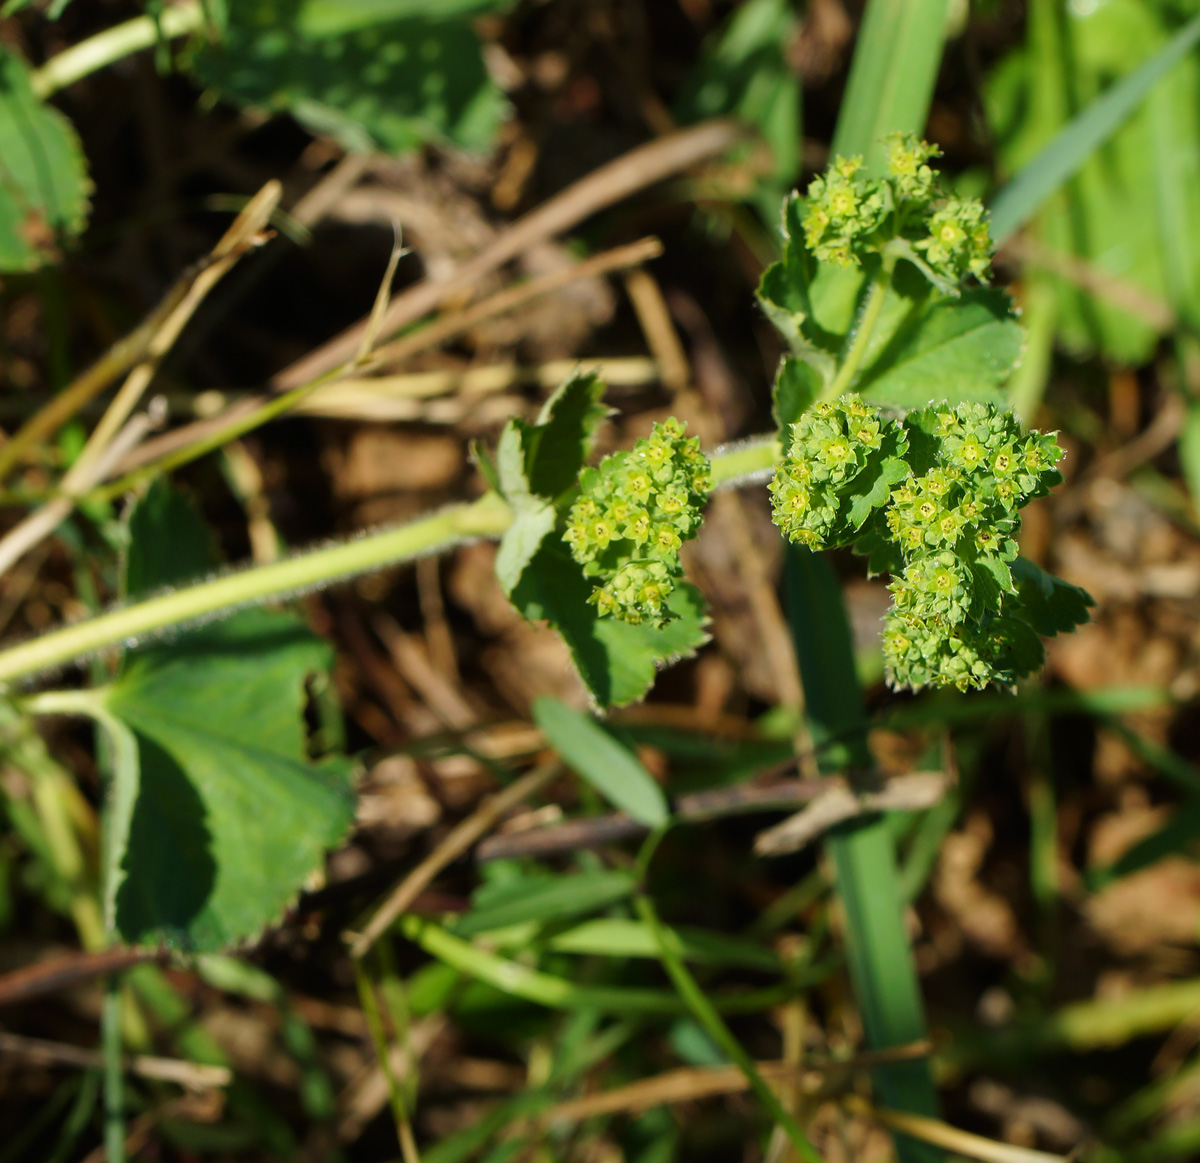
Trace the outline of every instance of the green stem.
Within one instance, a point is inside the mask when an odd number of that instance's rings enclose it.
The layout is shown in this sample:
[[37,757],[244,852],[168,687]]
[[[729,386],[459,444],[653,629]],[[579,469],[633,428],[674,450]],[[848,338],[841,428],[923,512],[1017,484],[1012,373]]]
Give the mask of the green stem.
[[473,503],[449,507],[402,527],[382,530],[351,541],[317,549],[282,561],[221,576],[107,612],[85,622],[63,628],[0,653],[0,682],[6,682],[58,666],[106,647],[136,640],[222,611],[297,594],[326,583],[443,550],[471,539],[500,535],[511,522],[511,510],[495,494],[488,494]]
[[31,85],[37,95],[44,98],[101,69],[135,53],[154,46],[162,38],[173,38],[197,31],[204,25],[203,4],[198,0],[190,0],[184,3],[166,7],[157,20],[149,15],[140,16],[96,34],[54,56],[32,74]]
[[109,977],[103,1002],[101,1026],[102,1048],[104,1063],[104,1143],[108,1163],[124,1163],[126,1134],[124,1104],[123,1048],[120,1023],[121,1009],[121,996],[119,978]]
[[[685,1009],[675,995],[665,990],[579,985],[569,980],[534,969],[479,947],[425,918],[406,913],[397,923],[402,934],[432,956],[466,975],[491,985],[505,993],[553,1009],[594,1009],[612,1013],[637,1014],[677,1014]],[[752,1013],[779,1005],[795,995],[802,982],[793,979],[776,986],[747,991],[720,998],[716,1004],[723,1012]]]
[[[442,553],[468,540],[500,537],[512,521],[511,509],[492,492],[474,502],[448,507],[404,526],[366,533],[351,540],[304,552],[285,560],[226,574],[141,601],[53,631],[0,653],[0,685],[61,666],[108,647],[132,643],[197,620],[248,605],[285,598],[359,574],[378,570],[421,556]],[[779,443],[772,437],[740,444],[712,455],[714,482],[728,484],[762,475],[776,463],[781,454]]]
[[681,941],[677,934],[662,924],[650,899],[644,894],[638,894],[633,901],[636,913],[655,937],[663,966],[690,1012],[722,1051],[744,1074],[752,1090],[776,1124],[783,1129],[797,1154],[808,1163],[821,1163],[821,1157],[794,1118],[763,1078],[753,1059],[734,1036],[684,964],[681,954]]
[[898,256],[894,251],[883,251],[880,265],[873,279],[865,302],[858,319],[857,327],[849,350],[834,379],[822,395],[822,399],[828,400],[837,399],[851,387],[869,347],[871,338],[889,289]]
[[361,959],[354,959],[353,963],[358,994],[369,1033],[387,1086],[390,1105],[405,1163],[415,1163],[415,1148],[408,1111],[401,1085],[392,1067],[389,1045],[373,983]]
[[[836,886],[844,910],[846,955],[869,1049],[883,1049],[928,1037],[919,985],[906,930],[892,839],[885,818],[876,814],[843,826],[828,836],[826,846],[834,861]],[[867,717],[855,671],[853,645],[838,580],[826,557],[789,545],[786,578],[789,617],[806,698],[806,708],[821,769],[861,781],[874,765],[867,743]],[[936,1117],[937,1097],[926,1061],[904,1061],[878,1067],[872,1072],[880,1106]],[[942,1157],[939,1151],[898,1134],[897,1149],[901,1163],[929,1163]]]

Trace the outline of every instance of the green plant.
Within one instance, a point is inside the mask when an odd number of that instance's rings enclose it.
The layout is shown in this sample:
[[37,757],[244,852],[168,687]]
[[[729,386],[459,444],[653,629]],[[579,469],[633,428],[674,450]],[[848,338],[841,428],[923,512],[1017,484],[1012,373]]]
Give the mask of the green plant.
[[[349,4],[331,0],[257,0],[253,3],[191,0],[175,5],[149,4],[151,11],[70,47],[33,72],[10,48],[0,48],[0,271],[30,270],[52,260],[85,225],[89,187],[85,160],[70,122],[44,101],[56,92],[133,53],[188,37],[175,62],[211,93],[244,107],[289,114],[316,132],[332,134],[349,149],[404,153],[432,141],[481,150],[492,142],[507,112],[507,103],[485,69],[471,17],[506,7],[510,0],[402,0]],[[56,20],[66,5],[59,2],[46,11],[46,19]],[[166,67],[173,59],[164,52],[159,61]]]
[[[771,471],[777,523],[791,542],[787,587],[818,763],[861,787],[874,773],[838,583],[818,550],[850,546],[891,577],[894,602],[883,641],[895,686],[1010,687],[1042,662],[1041,636],[1067,631],[1086,618],[1087,596],[1016,556],[1021,506],[1057,481],[1054,437],[1023,433],[1003,404],[1024,339],[1006,295],[985,285],[990,247],[982,205],[941,191],[931,164],[937,149],[908,134],[850,146],[869,160],[842,159],[784,207],[781,258],[763,277],[759,300],[790,346],[774,385],[778,432],[706,456],[673,420],[628,450],[588,467],[604,410],[596,377],[576,376],[550,398],[535,422],[510,421],[493,458],[479,455],[490,490],[481,500],[266,566],[224,573],[206,551],[156,561],[163,547],[203,547],[208,541],[192,507],[160,481],[129,516],[124,605],[0,653],[0,677],[13,684],[86,656],[125,654],[119,673],[90,690],[13,697],[10,752],[29,744],[28,715],[91,715],[108,741],[104,896],[109,941],[165,942],[186,956],[252,939],[279,916],[348,828],[353,796],[328,691],[329,653],[295,616],[255,607],[479,537],[501,538],[496,576],[518,611],[558,627],[598,710],[642,698],[661,668],[704,643],[706,619],[700,591],[682,580],[681,545],[698,531],[710,486],[737,484]],[[513,997],[579,1015],[679,1013],[683,1001],[763,1094],[761,1077],[720,1024],[719,1010],[751,1011],[784,1001],[836,966],[796,973],[756,946],[663,927],[638,876],[592,868],[559,878],[528,867],[496,871],[455,925],[405,916],[401,931],[440,961],[418,980],[417,1008],[458,988],[458,973]],[[870,816],[841,827],[828,838],[846,918],[847,956],[869,1044],[880,1049],[920,1039],[927,1033],[903,924],[903,903],[888,821]],[[534,717],[554,751],[599,795],[651,828],[670,823],[672,808],[620,732],[551,700],[535,706]],[[667,966],[680,995],[611,983],[578,984],[560,964],[529,968],[535,954],[651,957]],[[879,1103],[933,1114],[933,1086],[922,1062],[887,1062],[876,1070]],[[269,103],[260,90],[235,86],[237,68],[262,72],[263,34],[247,16],[212,83],[241,101]],[[718,993],[709,1007],[682,962],[756,967],[779,978],[764,990]],[[306,73],[279,104],[347,136],[336,102]],[[114,1143],[120,1134],[120,1005],[114,989],[104,1014]],[[372,130],[371,101],[357,96],[352,121],[381,142],[415,132],[406,116]],[[515,1120],[550,1104],[549,1085],[507,1111]],[[763,1100],[802,1154],[809,1153],[795,1119]],[[351,35],[337,21],[303,25],[304,37]],[[65,878],[58,891],[77,908],[92,886]],[[632,900],[638,917],[588,916]],[[940,7],[908,6],[910,29]],[[892,118],[877,109],[863,121],[885,130]],[[436,1157],[464,1157],[449,1139]],[[921,878],[905,867],[905,895]]]
[[[806,212],[789,199],[785,256],[763,278],[762,301],[792,343],[775,388],[781,434],[707,457],[674,420],[592,469],[586,465],[605,411],[597,378],[577,375],[549,399],[534,423],[509,420],[493,459],[481,454],[481,466],[495,493],[408,526],[267,566],[180,586],[211,567],[195,517],[178,495],[157,484],[132,513],[125,576],[129,605],[0,654],[0,672],[10,681],[91,650],[178,630],[181,625],[482,534],[501,537],[496,576],[519,611],[558,627],[598,708],[640,699],[661,667],[705,641],[703,599],[681,576],[679,549],[697,531],[709,487],[777,467],[772,489],[777,521],[788,536],[810,549],[852,543],[893,575],[895,605],[886,639],[893,681],[907,686],[1010,684],[1041,661],[1036,634],[1063,631],[1086,617],[1086,596],[1015,558],[1019,506],[1057,480],[1054,438],[1021,434],[1012,417],[991,401],[1021,346],[1002,294],[955,281],[979,268],[982,220],[973,204],[942,198],[927,164],[933,149],[908,138],[893,140],[889,175],[873,180],[841,160],[816,184]],[[350,802],[344,761],[329,757],[337,729],[320,741],[305,737],[301,686],[327,666],[322,650],[288,614],[251,610],[133,655],[114,683],[86,692],[48,692],[21,700],[26,712],[94,716],[112,743],[104,892],[109,931],[127,941],[166,940],[182,951],[216,950],[253,935],[274,919],[346,827]],[[850,956],[872,1040],[883,1047],[920,1037],[919,1004],[888,948],[905,949],[899,909],[864,879],[877,833],[867,829],[837,839],[838,880],[852,922],[873,936]],[[599,727],[546,705],[536,715],[563,755],[607,797],[656,827],[668,820],[660,792]],[[864,766],[863,721],[823,722],[819,699],[809,700],[823,764]],[[424,922],[405,931],[444,959],[510,985],[515,971]],[[905,1067],[880,1070],[881,1097],[890,1105],[929,1112],[929,1103],[905,1092]],[[901,420],[868,399],[913,399],[920,381],[934,400],[954,390],[958,403],[913,408]],[[526,974],[530,999],[565,1005],[578,994],[550,976]],[[577,996],[620,1007],[643,995],[602,990]],[[827,682],[837,649],[816,663]],[[246,681],[262,684],[262,696],[246,703]],[[172,867],[180,851],[192,853],[183,876]],[[827,633],[809,611],[795,623]],[[189,833],[202,806],[205,835]],[[868,983],[892,979],[885,995]],[[814,660],[801,650],[806,681]]]

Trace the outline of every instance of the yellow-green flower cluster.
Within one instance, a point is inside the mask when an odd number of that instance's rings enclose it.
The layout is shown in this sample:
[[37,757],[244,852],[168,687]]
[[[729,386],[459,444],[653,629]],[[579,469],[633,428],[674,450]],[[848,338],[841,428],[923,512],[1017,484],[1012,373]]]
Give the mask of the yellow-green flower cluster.
[[571,507],[564,539],[586,575],[599,581],[589,598],[601,613],[634,624],[648,622],[659,627],[672,618],[666,603],[682,573],[679,555],[681,544],[695,536],[701,522],[701,510],[711,486],[710,463],[700,450],[698,439],[684,437],[684,425],[673,418],[654,426],[651,436],[638,440],[632,450],[608,455],[597,468],[585,469],[580,478],[580,495]]
[[904,570],[889,584],[894,597],[884,636],[884,652],[890,681],[898,687],[918,687],[931,684],[982,687],[991,682],[1010,684],[1020,676],[1005,664],[1013,636],[1021,633],[1010,564],[1016,558],[1020,507],[1061,479],[1055,467],[1062,455],[1053,435],[1022,434],[1014,416],[988,405],[973,404],[929,409],[906,417],[911,442],[930,462],[893,490],[886,511],[887,531],[903,556]]
[[932,269],[949,280],[956,282],[971,274],[983,281],[989,275],[992,246],[985,207],[976,199],[952,199],[947,200],[928,220],[928,236],[913,243]]
[[813,549],[840,543],[852,531],[847,528],[848,500],[853,484],[866,473],[884,444],[880,411],[851,394],[833,402],[818,402],[804,412],[792,427],[791,439],[784,459],[770,483],[775,522],[789,539]]
[[936,194],[937,173],[927,164],[930,159],[941,157],[941,149],[934,144],[925,142],[911,134],[892,132],[885,140],[888,164],[888,173],[898,200],[923,204],[931,200]]
[[803,222],[807,245],[819,260],[843,266],[857,263],[860,253],[883,223],[891,207],[883,183],[868,178],[861,173],[864,164],[862,157],[836,158],[823,175],[812,179],[807,192],[807,207]]
[[890,570],[893,602],[886,621],[883,645],[889,680],[895,687],[1010,685],[1025,673],[1041,649],[1024,613],[1009,565],[1016,559],[1020,508],[1061,479],[1056,466],[1062,455],[1053,435],[1023,434],[1013,414],[982,404],[945,405],[909,413],[902,422],[890,419],[855,396],[814,405],[794,424],[786,456],[771,485],[775,521],[789,539],[815,549],[855,543],[872,554],[873,568]]
[[941,154],[939,148],[910,134],[895,133],[886,138],[887,173],[880,179],[866,176],[862,157],[835,158],[824,174],[813,179],[806,194],[807,206],[803,221],[807,246],[818,260],[841,266],[856,265],[868,254],[879,251],[897,238],[909,245],[908,256],[926,267],[930,276],[954,285],[970,274],[984,281],[988,275],[992,248],[985,210],[978,200],[947,197],[939,185],[937,172],[927,163]]

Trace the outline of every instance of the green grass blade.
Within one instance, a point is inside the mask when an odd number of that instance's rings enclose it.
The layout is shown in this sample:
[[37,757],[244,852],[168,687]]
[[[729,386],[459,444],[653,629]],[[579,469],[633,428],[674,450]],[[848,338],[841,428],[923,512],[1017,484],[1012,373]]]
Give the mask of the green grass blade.
[[571,768],[613,804],[650,828],[661,826],[669,818],[669,809],[664,794],[634,753],[620,743],[591,717],[548,695],[534,701],[533,717],[548,741]]
[[834,155],[862,154],[873,169],[883,161],[882,138],[892,130],[919,132],[923,129],[940,62],[948,7],[947,0],[872,0],[864,16],[831,149]]
[[[410,914],[401,918],[398,925],[403,935],[443,963],[508,994],[548,1008],[569,1010],[590,1009],[615,1013],[663,1015],[684,1012],[686,1007],[670,991],[629,987],[580,985],[570,980],[534,969],[481,948],[456,936],[430,920]],[[795,996],[798,982],[788,981],[775,986],[716,997],[713,1003],[723,1012],[757,1012]]]
[[[928,1036],[923,1006],[904,922],[904,910],[892,839],[884,817],[874,816],[831,833],[826,844],[834,860],[837,890],[845,913],[847,954],[855,993],[869,1045],[875,1049],[904,1044]],[[831,773],[869,769],[873,762],[865,740],[866,714],[855,673],[853,649],[838,579],[824,556],[789,546],[787,583],[789,615],[806,696],[806,707],[823,768]],[[926,1062],[914,1061],[893,1064],[872,1072],[882,1106],[936,1116],[936,1097]],[[918,1160],[941,1157],[909,1139],[901,1144],[902,1159]],[[832,739],[847,740],[838,746],[820,747]]]
[[1162,50],[1092,103],[1062,129],[1024,169],[997,196],[992,204],[992,235],[998,246],[1025,224],[1048,198],[1081,167],[1091,154],[1119,129],[1155,86],[1187,52],[1200,42],[1200,16],[1182,28]]
[[640,919],[654,933],[662,965],[693,1016],[730,1060],[740,1068],[751,1088],[775,1123],[785,1132],[796,1154],[807,1163],[821,1163],[821,1158],[795,1119],[760,1074],[751,1056],[733,1035],[684,964],[682,943],[676,935],[662,924],[648,896],[641,894],[633,902]]

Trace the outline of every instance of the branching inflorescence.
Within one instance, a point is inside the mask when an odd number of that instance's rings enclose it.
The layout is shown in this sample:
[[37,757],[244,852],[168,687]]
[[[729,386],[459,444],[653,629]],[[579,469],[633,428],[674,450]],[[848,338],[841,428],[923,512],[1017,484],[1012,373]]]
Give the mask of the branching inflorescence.
[[857,397],[849,395],[833,403],[818,403],[796,422],[785,459],[771,485],[776,522],[790,539],[815,549],[855,544],[878,569],[891,571],[893,602],[883,637],[889,680],[897,687],[1010,685],[1028,672],[1030,635],[1037,653],[1036,634],[1027,621],[1012,572],[1021,507],[1061,479],[1056,466],[1062,455],[1053,435],[1022,434],[1015,417],[988,404],[941,405],[909,413],[902,421],[890,419]]
[[564,538],[587,576],[601,581],[589,597],[600,612],[634,624],[648,622],[659,627],[672,617],[665,604],[682,573],[679,552],[683,542],[695,536],[701,522],[701,512],[710,487],[710,465],[696,438],[684,437],[684,425],[672,418],[655,425],[650,437],[639,439],[632,450],[614,453],[603,460],[598,467],[585,469],[580,476],[580,495],[571,508]]
[[864,255],[891,247],[918,265],[944,290],[956,285],[969,273],[982,280],[987,275],[992,247],[984,208],[978,200],[946,197],[928,160],[941,155],[937,147],[910,135],[896,133],[887,138],[888,169],[885,177],[867,177],[862,157],[837,158],[824,173],[810,182],[803,222],[807,246],[818,260],[841,266],[859,264]]
[[[966,349],[982,366],[1011,365],[1008,312],[995,291],[961,294],[964,281],[988,277],[991,247],[985,210],[978,201],[947,196],[929,163],[940,151],[909,134],[888,138],[885,175],[868,176],[861,158],[838,158],[810,184],[798,230],[796,199],[785,206],[785,257],[765,274],[760,297],[793,345],[775,394],[785,454],[770,485],[775,521],[789,540],[813,550],[849,546],[868,556],[871,573],[890,575],[892,602],[884,627],[883,650],[888,680],[897,688],[1010,686],[1040,665],[1044,655],[1040,639],[1085,621],[1088,596],[1017,557],[1021,507],[1062,479],[1056,467],[1062,455],[1053,435],[1023,433],[1016,417],[989,401],[999,384],[962,366],[961,346],[955,363],[928,361],[936,376],[927,389],[901,382],[909,407],[886,412],[846,389],[858,381],[877,391],[888,374],[862,360],[889,299],[894,328],[899,306],[911,328],[929,327],[931,349],[962,333],[972,336]],[[600,615],[660,629],[673,619],[667,602],[681,576],[680,546],[697,532],[710,482],[709,462],[672,418],[628,451],[609,456],[596,468],[583,470],[563,535],[574,559],[595,583],[589,598]],[[863,269],[856,322],[839,338],[816,321],[818,279],[811,260]],[[901,259],[921,271],[926,280],[892,281]],[[944,393],[975,402],[929,404]],[[911,335],[892,339],[922,353]]]

